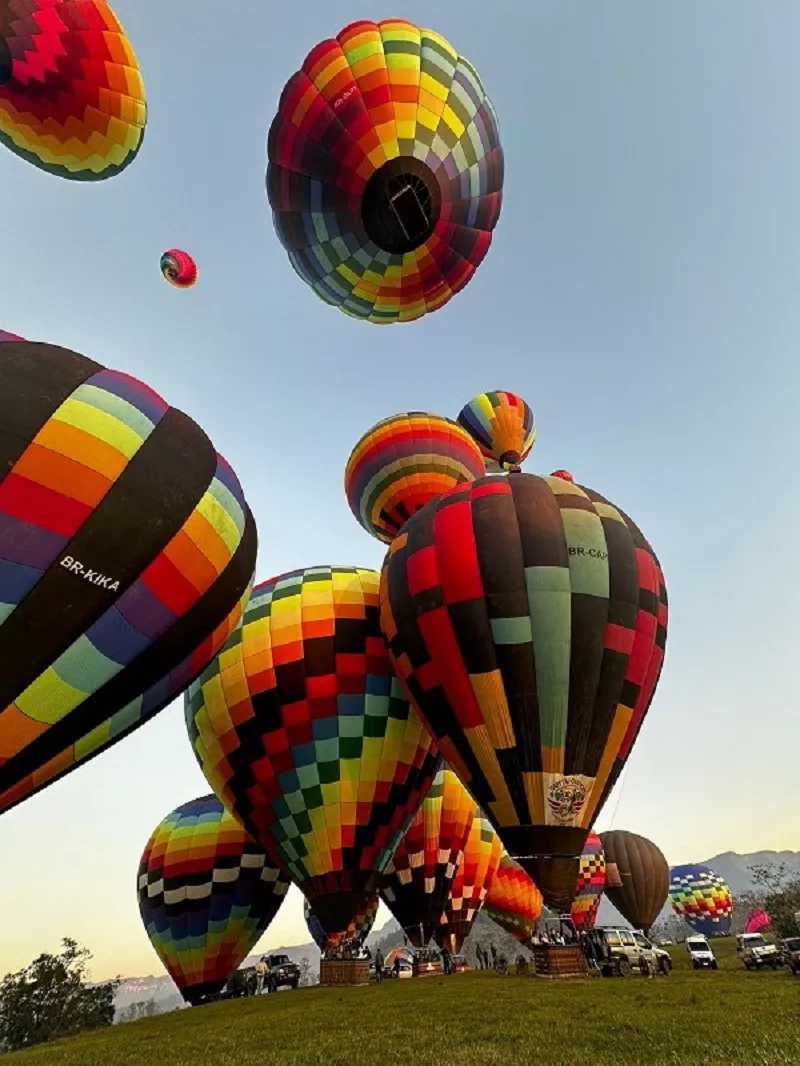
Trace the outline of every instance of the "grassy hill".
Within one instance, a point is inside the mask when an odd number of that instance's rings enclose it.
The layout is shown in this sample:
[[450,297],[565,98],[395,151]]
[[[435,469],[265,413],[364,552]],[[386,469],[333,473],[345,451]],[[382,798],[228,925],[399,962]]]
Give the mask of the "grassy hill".
[[785,972],[744,972],[729,939],[713,943],[721,964],[720,971],[691,972],[681,948],[674,949],[676,969],[669,978],[590,979],[555,983],[531,977],[500,977],[492,972],[469,973],[448,978],[386,982],[379,986],[342,990],[313,988],[192,1009],[19,1053],[8,1061],[15,1066],[306,1066],[496,1066],[503,1063],[535,1066],[795,1066],[800,1060],[800,1026],[796,1023],[800,980]]

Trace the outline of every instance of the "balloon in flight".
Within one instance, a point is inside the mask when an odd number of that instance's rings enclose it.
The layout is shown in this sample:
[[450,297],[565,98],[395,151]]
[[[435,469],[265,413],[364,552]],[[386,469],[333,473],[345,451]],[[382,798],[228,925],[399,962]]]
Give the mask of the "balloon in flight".
[[186,252],[179,249],[170,249],[162,254],[160,263],[161,273],[170,284],[178,288],[190,288],[196,283],[198,276],[197,266],[193,258]]
[[530,453],[537,437],[533,411],[521,397],[506,391],[495,391],[480,394],[464,406],[458,417],[458,422],[477,442],[485,459],[497,464],[500,470],[517,469]]

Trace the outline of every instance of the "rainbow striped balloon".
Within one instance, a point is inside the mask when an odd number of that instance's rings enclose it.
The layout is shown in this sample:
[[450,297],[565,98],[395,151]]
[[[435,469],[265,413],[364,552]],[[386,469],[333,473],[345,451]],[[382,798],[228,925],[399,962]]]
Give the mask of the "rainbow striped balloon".
[[483,460],[477,445],[457,424],[446,418],[421,412],[408,412],[382,420],[364,434],[352,451],[345,472],[345,493],[352,512],[363,528],[384,543],[390,543],[408,519],[428,502],[461,483],[473,481],[484,474]]
[[105,368],[77,353],[46,344],[6,342],[0,362],[0,471],[0,709],[0,811],[8,809],[124,736],[162,708],[202,670],[235,629],[248,595],[256,558],[256,527],[234,472],[195,423],[134,377]]
[[456,872],[440,923],[434,934],[437,943],[454,954],[459,954],[490,889],[498,869],[502,853],[501,841],[488,821],[477,808],[464,851],[463,856]]
[[289,880],[268,862],[263,852],[212,794],[186,803],[170,813],[155,829],[142,854],[136,883],[141,917],[154,949],[186,1001],[194,1005],[218,993],[260,939],[280,907],[289,886]]
[[522,943],[528,942],[534,934],[543,908],[543,898],[534,882],[521,866],[504,851],[494,878],[485,899],[484,913],[493,920],[506,932]]
[[322,300],[354,318],[381,324],[411,321],[441,307],[468,283],[488,251],[501,208],[504,163],[495,113],[474,67],[437,33],[397,18],[379,22],[357,21],[315,47],[285,86],[268,137],[267,189],[276,231],[295,271]]
[[0,5],[0,142],[23,159],[48,172],[65,178],[90,181],[106,179],[120,173],[134,160],[142,144],[147,116],[143,80],[130,42],[106,0],[4,0]]
[[458,417],[458,422],[476,441],[485,459],[496,464],[503,470],[519,467],[531,451],[536,438],[536,431],[533,411],[521,397],[507,391],[496,391],[479,394],[463,408]]

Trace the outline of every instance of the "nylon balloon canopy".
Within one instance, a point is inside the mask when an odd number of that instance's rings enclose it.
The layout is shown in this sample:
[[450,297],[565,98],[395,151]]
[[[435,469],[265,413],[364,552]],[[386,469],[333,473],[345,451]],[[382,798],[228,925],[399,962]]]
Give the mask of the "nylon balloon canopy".
[[65,178],[90,181],[106,179],[119,173],[135,159],[143,139],[147,114],[143,82],[133,47],[106,0],[0,0],[0,142],[20,157],[46,171]]
[[0,368],[0,697],[0,811],[8,809],[136,728],[183,690],[217,652],[239,621],[255,565],[257,531],[237,478],[199,426],[141,382],[66,349],[39,343],[4,342]]
[[304,916],[309,932],[324,958],[336,958],[358,953],[368,936],[373,926],[379,905],[379,898],[377,894],[368,898],[343,933],[329,935],[306,898],[304,902]]
[[488,476],[451,490],[411,517],[389,548],[381,577],[381,623],[395,668],[442,753],[495,825],[509,854],[519,860],[538,885],[548,906],[568,914],[574,894],[579,857],[590,827],[626,761],[650,705],[661,670],[667,631],[667,593],[658,560],[639,530],[625,514],[593,490],[556,478],[513,473]]
[[190,288],[196,283],[198,276],[198,270],[194,259],[186,252],[179,249],[170,249],[162,254],[160,262],[161,273],[170,284],[178,288]]
[[421,412],[409,412],[384,419],[364,434],[351,452],[345,472],[345,493],[352,512],[364,529],[383,542],[390,543],[408,518],[428,502],[456,485],[482,476],[484,469],[482,457],[476,444],[457,424],[446,418]]
[[500,840],[489,822],[476,810],[461,860],[452,883],[441,920],[434,934],[437,943],[453,954],[459,954],[490,889],[499,866],[502,850]]
[[518,467],[530,453],[536,438],[536,429],[533,411],[525,401],[514,393],[499,390],[478,395],[463,408],[458,417],[458,422],[476,441],[485,459],[495,463],[503,470]]
[[617,830],[602,833],[601,837],[606,859],[606,884],[605,893],[608,899],[634,928],[640,929],[646,934],[659,915],[667,898],[670,878],[668,864],[660,849],[649,839],[627,831]]
[[207,796],[179,806],[156,827],[142,854],[137,881],[140,915],[152,945],[186,1001],[193,1005],[218,992],[260,939],[277,912],[289,887],[289,880],[271,865],[262,851],[214,796]]
[[673,910],[690,925],[695,932],[708,936],[727,935],[731,927],[733,908],[733,899],[731,891],[726,882],[709,867],[703,864],[689,864],[673,867],[670,872],[669,900]]
[[543,898],[535,884],[522,867],[504,851],[484,903],[484,912],[506,932],[522,943],[528,943],[534,934],[543,908]]
[[606,864],[602,841],[596,833],[590,833],[584,845],[581,856],[575,896],[571,909],[571,917],[575,929],[593,929],[606,882]]
[[426,947],[440,923],[456,872],[461,862],[476,812],[474,801],[451,769],[443,768],[438,772],[431,788],[395,851],[384,877],[382,896],[409,939],[418,948]]
[[277,233],[295,270],[321,299],[351,316],[377,323],[408,322],[442,306],[468,283],[489,248],[502,203],[503,165],[496,115],[474,67],[438,34],[398,18],[379,22],[357,21],[315,47],[285,86],[268,137],[267,190]]
[[392,671],[378,621],[378,574],[353,567],[321,566],[287,573],[257,586],[246,609],[242,626],[186,695],[186,718],[192,745],[209,783],[265,850],[287,868],[304,893],[328,935],[344,933],[365,902],[379,888],[381,876],[439,767],[437,753]]

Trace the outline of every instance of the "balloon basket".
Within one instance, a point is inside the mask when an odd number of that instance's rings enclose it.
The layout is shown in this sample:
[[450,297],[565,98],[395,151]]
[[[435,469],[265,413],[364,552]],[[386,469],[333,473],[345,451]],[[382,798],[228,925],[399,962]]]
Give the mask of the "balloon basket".
[[369,963],[367,959],[324,960],[320,964],[320,985],[328,987],[355,986],[370,985]]
[[576,945],[533,944],[534,967],[536,976],[551,979],[563,979],[588,976],[588,967],[583,953],[580,947]]
[[441,976],[443,972],[442,964],[440,959],[432,960],[426,960],[414,959],[412,970],[414,977],[428,977]]

